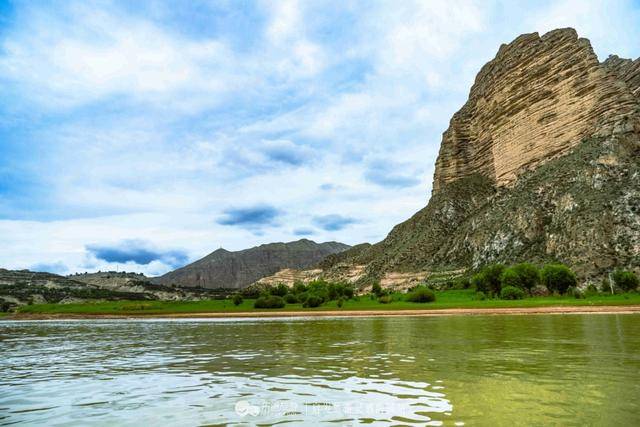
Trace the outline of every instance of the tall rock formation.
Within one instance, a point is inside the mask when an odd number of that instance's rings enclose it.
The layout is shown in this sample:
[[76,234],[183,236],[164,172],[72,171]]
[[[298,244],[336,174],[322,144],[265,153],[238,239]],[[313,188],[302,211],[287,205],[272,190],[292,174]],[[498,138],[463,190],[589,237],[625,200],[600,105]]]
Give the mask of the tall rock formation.
[[511,184],[525,170],[535,169],[539,164],[566,153],[586,138],[598,133],[603,135],[610,134],[616,124],[636,111],[638,100],[630,83],[638,89],[638,62],[619,60],[609,66],[600,64],[588,40],[578,36],[574,29],[559,29],[541,36],[536,33],[519,36],[510,44],[501,46],[495,58],[484,66],[477,76],[466,104],[453,116],[448,130],[444,133],[433,182],[433,191],[437,192],[446,184],[474,174],[485,176],[499,186]]
[[257,280],[275,273],[284,268],[304,269],[315,265],[327,256],[349,249],[350,246],[336,242],[327,242],[319,244],[308,239],[302,239],[294,242],[267,244],[244,250],[235,252],[220,249],[193,263],[154,279],[153,282],[165,285],[172,285],[208,288],[241,288],[249,285]]
[[468,101],[453,117],[443,138],[435,170],[432,196],[427,206],[405,222],[394,227],[385,240],[346,259],[337,259],[325,266],[325,276],[336,277],[343,271],[361,271],[357,281],[363,285],[375,280],[387,283],[422,280],[431,275],[473,269],[490,262],[561,261],[575,267],[582,279],[599,278],[618,266],[640,270],[640,59],[634,61],[613,56],[600,64],[588,40],[578,37],[574,29],[562,29],[550,32],[540,37],[537,33],[522,35],[509,44],[501,46],[495,58],[481,69],[470,92]]

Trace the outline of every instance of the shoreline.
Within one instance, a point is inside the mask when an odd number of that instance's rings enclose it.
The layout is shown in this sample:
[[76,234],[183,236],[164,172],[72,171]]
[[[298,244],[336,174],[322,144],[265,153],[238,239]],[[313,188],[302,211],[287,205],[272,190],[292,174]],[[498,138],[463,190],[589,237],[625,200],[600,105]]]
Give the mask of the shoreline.
[[114,314],[30,313],[18,313],[0,317],[0,321],[33,320],[80,320],[103,319],[123,320],[130,319],[196,319],[253,318],[289,318],[312,317],[386,317],[403,316],[426,317],[476,315],[529,315],[552,314],[636,314],[640,313],[640,305],[604,305],[600,306],[561,306],[506,308],[459,308],[437,309],[375,310],[331,310],[309,311],[269,311],[179,313],[145,314]]

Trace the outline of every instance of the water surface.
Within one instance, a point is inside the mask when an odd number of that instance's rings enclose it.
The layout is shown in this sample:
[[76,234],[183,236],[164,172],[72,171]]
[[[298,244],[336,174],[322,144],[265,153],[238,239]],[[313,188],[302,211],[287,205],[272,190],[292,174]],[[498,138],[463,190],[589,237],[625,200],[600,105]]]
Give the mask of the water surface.
[[640,425],[640,315],[594,315],[482,316],[375,318],[239,320],[0,322],[0,424],[75,425],[269,425],[285,423],[292,425],[336,425]]

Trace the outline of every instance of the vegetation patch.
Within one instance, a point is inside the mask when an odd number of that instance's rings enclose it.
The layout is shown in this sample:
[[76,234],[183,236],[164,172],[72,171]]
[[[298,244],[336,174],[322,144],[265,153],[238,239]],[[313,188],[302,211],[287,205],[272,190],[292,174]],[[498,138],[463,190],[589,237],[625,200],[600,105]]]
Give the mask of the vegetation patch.
[[543,267],[541,274],[543,284],[550,290],[561,294],[565,294],[569,288],[577,286],[577,278],[575,273],[567,266],[560,264],[548,264]]
[[625,292],[636,291],[640,285],[640,280],[636,274],[631,271],[617,270],[613,273],[613,279],[615,286]]
[[541,277],[538,269],[535,265],[528,263],[520,263],[505,269],[502,273],[501,278],[502,286],[509,286],[530,291],[541,282]]
[[282,297],[275,295],[268,295],[260,297],[256,300],[254,304],[254,308],[261,309],[273,309],[282,308],[286,305],[284,300]]
[[504,300],[519,300],[524,298],[525,294],[523,290],[514,286],[505,286],[501,289],[500,298]]
[[[340,309],[337,301],[324,302],[320,307],[305,307],[301,304],[288,304],[279,310],[289,311],[344,310],[351,311],[400,310],[449,309],[456,308],[467,309],[480,308],[485,309],[531,307],[621,305],[640,305],[640,293],[635,292],[615,294],[607,293],[585,294],[584,298],[578,299],[571,295],[552,295],[541,297],[528,297],[517,300],[505,300],[493,298],[478,299],[475,289],[457,290],[435,291],[436,301],[427,304],[410,302],[405,299],[406,294],[396,293],[390,294],[392,301],[384,305],[375,300],[361,297],[343,301]],[[249,313],[265,309],[254,308],[255,299],[246,299],[238,307],[230,300],[176,301],[152,301],[144,302],[144,310],[137,309],[136,304],[140,301],[106,301],[94,303],[62,304],[37,304],[19,307],[17,313],[88,315],[157,315],[203,313]]]
[[482,292],[487,295],[496,296],[500,295],[500,293],[502,286],[502,275],[505,269],[505,266],[501,264],[492,264],[494,265],[489,265],[484,268],[478,273],[471,277],[471,284],[475,287],[476,291]]
[[408,293],[406,297],[406,301],[417,303],[424,303],[435,302],[436,298],[435,292],[428,288],[424,286],[419,286],[409,293]]
[[239,306],[243,302],[243,298],[241,294],[234,294],[232,298],[233,303],[235,306]]

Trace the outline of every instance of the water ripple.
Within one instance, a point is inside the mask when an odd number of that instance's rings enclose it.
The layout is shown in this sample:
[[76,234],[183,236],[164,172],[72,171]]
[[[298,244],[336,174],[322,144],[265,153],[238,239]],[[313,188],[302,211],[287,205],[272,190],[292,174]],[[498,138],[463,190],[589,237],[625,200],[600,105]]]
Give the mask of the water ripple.
[[588,424],[600,419],[616,425],[640,425],[640,316],[550,316],[480,317],[468,318],[403,318],[264,321],[192,321],[0,322],[0,425],[20,424],[73,425],[296,425],[441,425],[512,424],[514,419],[523,419],[532,424]]

